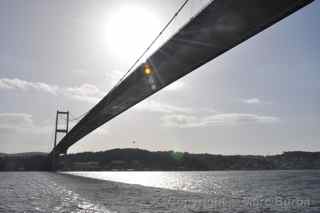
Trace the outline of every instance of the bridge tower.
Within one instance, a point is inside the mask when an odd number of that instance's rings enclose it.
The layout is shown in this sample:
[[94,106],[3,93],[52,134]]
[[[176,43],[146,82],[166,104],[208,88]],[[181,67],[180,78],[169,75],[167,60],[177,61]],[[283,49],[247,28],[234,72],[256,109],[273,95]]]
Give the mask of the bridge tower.
[[[58,135],[61,134],[67,134],[69,129],[69,111],[57,111],[56,115],[55,130],[54,141],[54,145],[53,150],[55,150],[55,148],[57,145]],[[55,171],[56,171],[58,167],[57,166],[59,163],[59,157],[61,153],[53,153],[52,159],[52,170]],[[63,126],[59,125],[60,121],[59,123],[60,119],[61,120],[65,121]]]

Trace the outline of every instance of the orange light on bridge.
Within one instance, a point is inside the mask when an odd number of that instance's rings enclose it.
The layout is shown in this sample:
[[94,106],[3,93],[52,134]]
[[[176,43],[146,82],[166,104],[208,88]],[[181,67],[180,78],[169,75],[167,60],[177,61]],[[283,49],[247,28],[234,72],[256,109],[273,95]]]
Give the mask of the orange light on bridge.
[[149,64],[145,64],[144,67],[144,74],[147,75],[147,76],[152,74],[152,69],[150,65]]

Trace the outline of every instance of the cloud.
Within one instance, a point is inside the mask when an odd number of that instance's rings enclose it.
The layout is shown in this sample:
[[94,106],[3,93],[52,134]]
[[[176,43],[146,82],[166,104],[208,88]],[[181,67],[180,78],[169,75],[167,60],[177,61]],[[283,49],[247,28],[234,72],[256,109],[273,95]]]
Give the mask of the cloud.
[[[35,91],[48,93],[52,95],[61,95],[74,100],[83,101],[90,103],[97,103],[105,96],[107,92],[100,89],[94,85],[86,83],[76,87],[60,87],[56,85],[51,85],[46,83],[40,82],[32,82],[19,79],[15,78],[14,79],[2,78],[0,81],[0,90],[7,90],[30,91]],[[150,102],[144,102],[138,106],[138,109],[157,112],[180,112],[187,113],[190,109],[168,105],[152,101]],[[109,81],[110,85],[114,86],[123,74],[119,71],[115,70],[106,74]],[[174,91],[178,90],[182,88],[184,84],[180,81],[172,84],[164,90],[170,91]]]
[[46,83],[40,82],[31,82],[23,80],[17,79],[10,79],[4,78],[0,80],[0,90],[11,90],[28,91],[32,90],[42,92],[48,93],[52,95],[62,95],[69,98],[81,101],[85,101],[91,103],[97,103],[106,93],[94,85],[86,83],[81,85],[77,87],[61,87],[54,85],[50,85]]
[[91,103],[96,103],[106,94],[94,85],[88,84],[84,84],[78,87],[71,87],[63,89],[62,88],[62,92],[66,97],[71,98],[76,100],[85,101]]
[[51,94],[56,95],[58,90],[58,86],[46,84],[47,83],[37,82],[30,82],[18,79],[17,78],[13,79],[2,78],[1,80],[0,78],[0,89],[11,90],[21,90],[26,91],[33,90],[46,92]]
[[28,114],[22,113],[0,113],[0,128],[3,129],[20,129],[31,128],[34,126],[33,123],[32,116]]
[[[54,125],[49,125],[46,121],[45,124],[40,125],[35,123],[32,115],[25,113],[0,113],[0,131],[3,132],[17,133],[36,134],[46,134],[49,138],[49,135],[53,133],[54,127]],[[93,134],[103,136],[112,134],[111,133],[110,128],[106,127],[100,127],[93,132],[95,133]],[[75,126],[76,122],[72,121],[69,125],[70,125],[70,129]]]
[[186,107],[177,106],[157,101],[153,100],[145,100],[137,105],[132,109],[140,111],[167,114],[201,114],[216,113],[216,110],[209,108],[200,107],[196,108]]
[[260,104],[261,103],[260,99],[256,98],[251,98],[253,99],[244,99],[243,102],[249,104]]
[[163,126],[170,127],[186,128],[190,128],[212,126],[242,125],[249,124],[260,124],[275,123],[281,121],[278,117],[253,114],[241,113],[219,113],[213,109],[199,108],[192,108],[176,106],[155,101],[145,101],[135,106],[136,110],[153,112],[162,113],[160,118]]
[[[198,108],[197,109],[186,107],[176,106],[152,100],[147,100],[140,103],[134,107],[135,110],[162,113],[161,119],[164,126],[185,128],[196,127],[224,125],[237,125],[255,123],[274,123],[280,121],[279,118],[271,116],[265,116],[253,114],[237,113],[218,113],[212,109]],[[39,82],[30,82],[18,79],[0,79],[0,89],[11,90],[31,90],[31,89],[44,92],[55,95],[59,94],[71,99],[93,103],[97,103],[106,93],[94,85],[90,84],[83,84],[78,87],[68,87],[62,88],[57,86]],[[1,114],[0,121],[0,128],[15,129],[25,129],[36,128],[33,123],[31,115],[25,114]],[[246,104],[258,104],[263,102],[259,99],[255,98],[243,100]],[[183,83],[179,83],[172,87],[172,90],[183,87]],[[107,130],[99,133],[107,134]]]
[[0,130],[9,131],[19,132],[33,134],[49,134],[47,133],[53,130],[47,125],[35,125],[33,120],[32,115],[25,113],[0,113]]
[[243,99],[242,102],[248,104],[253,104],[251,105],[256,104],[271,104],[271,102],[263,101],[261,99],[257,98],[252,98],[248,99]]
[[163,103],[162,102],[152,101],[148,101],[148,100],[140,103],[133,108],[136,110],[153,112],[166,113],[192,113],[193,111],[193,109],[185,107],[181,107]]
[[171,127],[177,127],[184,128],[191,127],[200,126],[201,121],[196,116],[179,114],[172,114],[170,115],[166,115],[161,118],[162,121],[164,126]]
[[280,121],[279,117],[268,116],[264,116],[253,114],[231,113],[221,113],[219,114],[209,115],[202,117],[193,115],[189,115],[177,114],[166,115],[161,118],[163,125],[168,127],[189,128],[196,127],[217,126],[235,125],[256,124],[260,124],[275,123]]

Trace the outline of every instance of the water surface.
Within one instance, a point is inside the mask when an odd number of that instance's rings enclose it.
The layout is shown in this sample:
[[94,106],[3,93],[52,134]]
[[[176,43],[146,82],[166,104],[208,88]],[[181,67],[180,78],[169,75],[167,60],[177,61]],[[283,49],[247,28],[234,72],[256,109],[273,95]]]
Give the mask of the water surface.
[[0,172],[0,212],[75,212],[138,213],[202,213],[267,212],[283,212],[287,213],[296,212],[320,213],[320,170],[310,171],[249,171],[227,172],[68,172],[68,174],[32,172]]

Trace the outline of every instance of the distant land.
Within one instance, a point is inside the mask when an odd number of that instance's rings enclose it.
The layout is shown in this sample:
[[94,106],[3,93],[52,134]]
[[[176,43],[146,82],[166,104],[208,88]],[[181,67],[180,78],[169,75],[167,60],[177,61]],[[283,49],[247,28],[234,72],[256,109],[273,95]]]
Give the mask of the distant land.
[[[160,151],[154,152],[138,149],[113,149],[100,152],[87,152],[74,154],[70,154],[61,158],[59,165],[59,170],[74,171],[200,171],[223,170],[289,170],[312,169],[320,169],[320,152],[307,152],[299,151],[287,152],[277,155],[264,156],[256,155],[225,155],[203,154],[197,154],[168,151]],[[0,171],[38,171],[45,170],[47,161],[47,153],[32,153],[10,154],[0,153]]]

